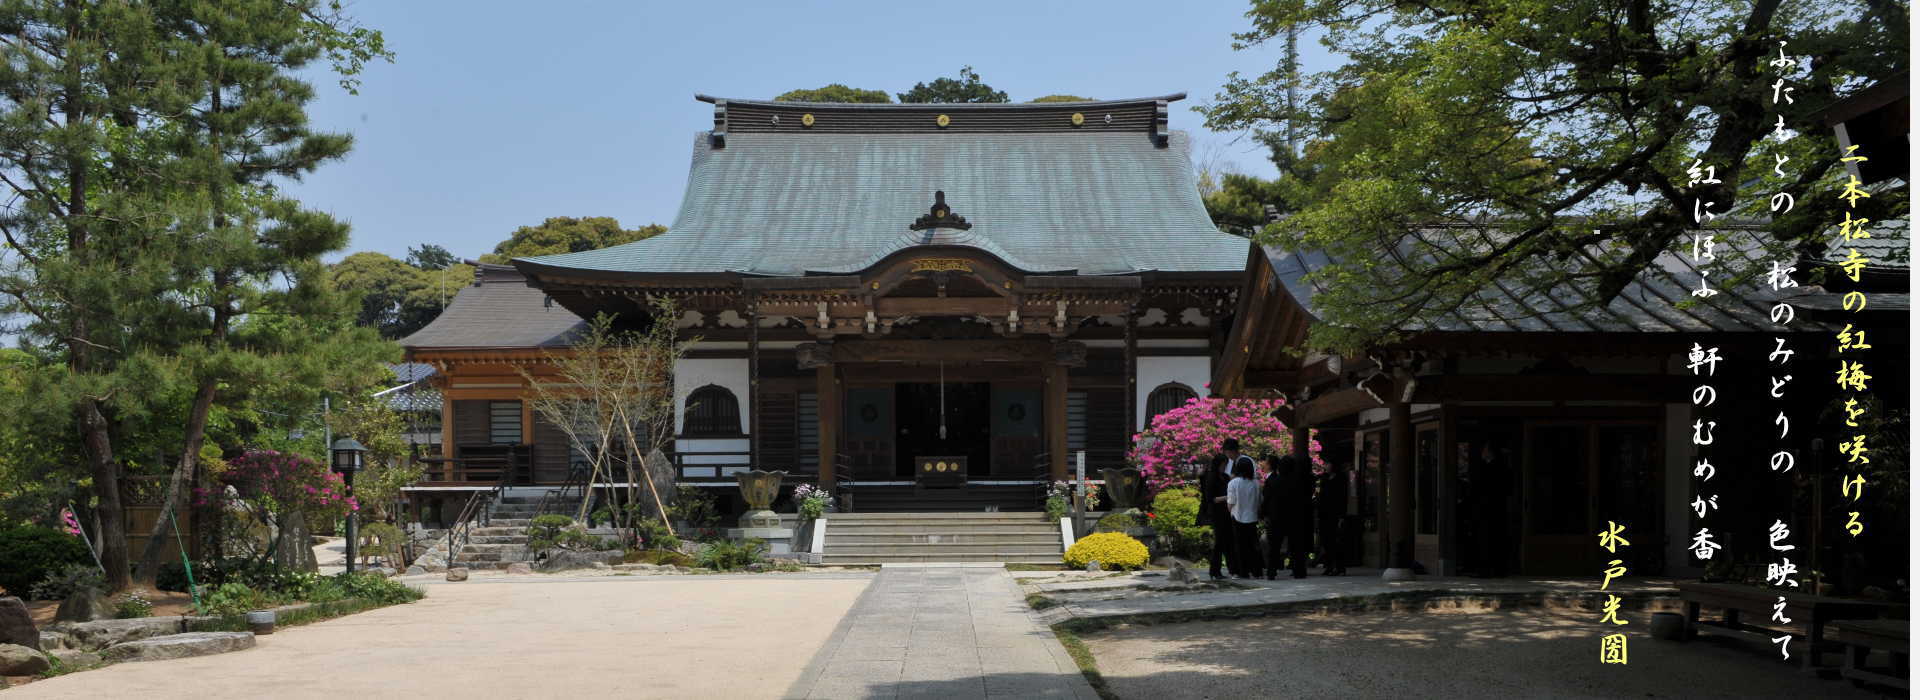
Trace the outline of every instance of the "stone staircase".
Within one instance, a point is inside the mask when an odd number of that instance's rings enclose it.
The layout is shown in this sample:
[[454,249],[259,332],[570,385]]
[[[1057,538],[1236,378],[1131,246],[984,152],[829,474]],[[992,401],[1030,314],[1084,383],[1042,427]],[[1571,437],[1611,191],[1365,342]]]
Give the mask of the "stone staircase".
[[1059,523],[1034,512],[1006,512],[878,513],[863,512],[828,514],[821,562],[830,565],[864,565],[894,563],[957,562],[1060,563],[1063,551]]
[[[534,554],[528,550],[526,530],[536,513],[541,497],[537,495],[507,495],[491,507],[491,519],[486,526],[473,528],[468,542],[461,547],[451,566],[475,569],[503,569],[514,562],[531,562]],[[578,511],[579,500],[575,498],[549,505],[548,512],[571,516]]]

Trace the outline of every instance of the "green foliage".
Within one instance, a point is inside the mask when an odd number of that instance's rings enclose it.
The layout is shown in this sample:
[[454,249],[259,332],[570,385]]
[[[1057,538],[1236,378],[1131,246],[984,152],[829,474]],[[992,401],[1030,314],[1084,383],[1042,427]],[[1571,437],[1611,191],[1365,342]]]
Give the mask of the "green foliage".
[[652,224],[635,229],[622,229],[618,221],[611,217],[552,217],[535,226],[523,226],[512,232],[508,239],[498,244],[492,253],[481,257],[481,263],[505,264],[514,258],[588,251],[619,245],[649,238],[666,232],[666,227]]
[[622,561],[626,563],[645,563],[664,566],[694,567],[698,563],[691,557],[679,551],[658,549],[647,549],[638,551],[629,551]]
[[424,597],[423,592],[395,580],[374,573],[361,571],[352,573],[342,573],[327,579],[328,583],[338,588],[346,599],[355,599],[378,605],[386,605],[416,601]]
[[797,89],[775,96],[774,101],[837,103],[863,103],[876,104],[891,103],[892,99],[885,90],[868,90],[853,88],[836,82],[819,88],[811,89]]
[[1071,509],[1070,503],[1066,497],[1058,496],[1049,496],[1045,502],[1045,512],[1048,519],[1056,522],[1062,518],[1067,517]]
[[1099,532],[1085,536],[1073,544],[1063,556],[1063,562],[1073,569],[1084,568],[1090,561],[1099,561],[1104,570],[1122,571],[1139,569],[1147,563],[1149,552],[1145,545],[1129,536],[1119,532]]
[[[350,254],[329,268],[329,278],[333,289],[357,301],[359,305],[355,321],[357,325],[377,329],[384,338],[401,338],[418,330],[437,317],[460,289],[472,283],[474,268],[457,262],[431,268],[397,260],[378,252],[364,251]],[[427,264],[440,264],[439,258],[431,258]]]
[[[168,562],[160,567],[156,575],[155,588],[161,591],[180,592],[189,592],[189,579],[185,565],[180,562]],[[204,572],[196,566],[193,573],[195,578],[204,577]]]
[[753,564],[762,562],[767,550],[765,542],[754,537],[744,540],[719,540],[702,545],[694,559],[699,566],[721,571],[727,571],[741,569]]
[[104,576],[95,564],[69,564],[58,570],[51,573],[31,587],[30,598],[42,600],[63,600],[83,590],[99,590],[104,588],[105,582]]
[[401,543],[405,541],[406,535],[399,527],[385,522],[373,522],[358,526],[358,533],[362,540],[356,552],[363,558],[376,557],[388,562],[399,563]]
[[201,599],[201,607],[206,614],[217,615],[234,615],[273,607],[278,603],[274,598],[243,583],[234,582],[221,584]]
[[[1247,14],[1253,27],[1235,37],[1242,50],[1298,32],[1320,36],[1333,56],[1326,71],[1305,75],[1284,64],[1259,76],[1230,75],[1220,94],[1201,110],[1212,130],[1272,132],[1291,122],[1304,139],[1302,178],[1284,199],[1301,205],[1291,218],[1263,227],[1257,241],[1293,251],[1317,250],[1342,263],[1313,273],[1318,315],[1306,348],[1351,351],[1435,323],[1499,280],[1498,297],[1562,299],[1578,315],[1610,302],[1661,253],[1682,247],[1695,223],[1695,202],[1717,202],[1711,213],[1769,219],[1766,234],[1804,249],[1827,242],[1848,204],[1836,196],[1848,179],[1824,111],[1837,101],[1907,71],[1911,57],[1906,3],[1849,2],[1802,6],[1720,0],[1700,3],[1543,3],[1531,0],[1444,4],[1351,3],[1332,0],[1256,0]],[[1894,222],[1908,216],[1909,189],[1893,187],[1860,201],[1852,217]],[[1762,269],[1740,269],[1723,255],[1711,274],[1716,289],[1744,289]],[[1773,193],[1789,193],[1796,203],[1791,212],[1769,210]],[[1695,183],[1688,169],[1713,167],[1717,183]],[[1461,227],[1414,236],[1413,227],[1447,222]],[[1792,101],[1770,99],[1781,80],[1796,88]],[[1413,268],[1377,264],[1386,249]],[[1760,259],[1793,259],[1783,244]],[[1783,178],[1773,174],[1777,156],[1791,159]],[[1793,139],[1771,139],[1777,118]],[[1784,50],[1793,66],[1769,65]],[[1545,292],[1566,283],[1578,293]],[[1298,100],[1289,104],[1288,87],[1298,86]]]
[[539,551],[560,547],[569,548],[578,548],[579,541],[577,531],[573,530],[574,521],[571,517],[555,514],[544,514],[532,519],[526,531],[528,550]]
[[1080,96],[1063,94],[1054,94],[1045,96],[1031,100],[1030,103],[1051,103],[1074,102],[1085,102],[1094,101],[1094,99]]
[[707,490],[696,486],[682,484],[677,486],[675,499],[669,510],[671,517],[686,523],[691,527],[703,529],[715,527],[720,522],[722,517],[717,508],[714,498]]
[[114,610],[116,619],[127,619],[151,617],[154,611],[154,604],[137,593],[127,592],[118,596],[114,602]]
[[1238,173],[1222,173],[1217,188],[1203,196],[1202,200],[1213,223],[1222,231],[1244,236],[1251,236],[1262,230],[1269,221],[1265,206],[1275,206],[1282,214],[1295,210],[1288,197],[1281,179],[1270,180]]
[[680,538],[670,532],[665,524],[655,518],[641,518],[635,522],[635,530],[639,540],[639,544],[649,549],[677,550],[681,543]]
[[444,270],[460,264],[460,259],[447,249],[436,244],[424,244],[418,247],[409,247],[406,263],[418,269],[432,271]]
[[1010,101],[1006,92],[994,90],[983,82],[970,66],[965,66],[960,71],[958,79],[943,77],[930,82],[917,83],[911,90],[897,95],[901,103],[1006,103]]
[[94,567],[94,562],[86,547],[78,537],[50,528],[27,525],[0,528],[0,573],[0,587],[12,595],[27,596],[34,584],[76,566]]
[[1130,513],[1112,513],[1101,518],[1096,525],[1095,532],[1125,532],[1131,529],[1146,526],[1143,521],[1147,520],[1144,516]]
[[1159,541],[1169,555],[1192,561],[1204,558],[1211,552],[1213,533],[1210,527],[1195,524],[1200,513],[1201,501],[1199,491],[1191,485],[1161,490],[1153,499],[1149,521],[1159,537]]

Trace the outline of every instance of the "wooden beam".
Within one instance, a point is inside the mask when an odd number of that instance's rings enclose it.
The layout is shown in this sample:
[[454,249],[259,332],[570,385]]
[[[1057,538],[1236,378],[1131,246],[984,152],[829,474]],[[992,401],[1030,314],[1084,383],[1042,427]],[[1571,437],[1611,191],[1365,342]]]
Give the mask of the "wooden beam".
[[1139,350],[1137,346],[1137,315],[1135,307],[1129,306],[1126,311],[1124,320],[1125,332],[1125,352],[1126,394],[1126,434],[1129,438],[1140,430],[1138,414],[1138,401],[1137,386]]
[[1447,375],[1419,377],[1412,401],[1419,403],[1507,401],[1620,401],[1687,402],[1689,389],[1682,377],[1665,375]]
[[833,343],[833,362],[907,362],[930,363],[939,361],[952,362],[1051,362],[1053,358],[1052,346],[1048,341],[1040,340],[851,340]]
[[1043,413],[1047,421],[1046,437],[1051,464],[1052,480],[1063,481],[1068,478],[1067,429],[1067,393],[1068,375],[1066,367],[1057,363],[1050,363],[1046,365],[1047,379],[1045,390],[1046,405]]
[[840,390],[835,376],[836,366],[831,364],[822,364],[815,369],[815,388],[817,405],[818,437],[818,479],[822,487],[831,490],[837,485],[837,433],[840,416]]
[[1304,409],[1318,422],[1322,424],[1368,409],[1384,407],[1383,403],[1358,388],[1346,388],[1315,397],[1304,404]]

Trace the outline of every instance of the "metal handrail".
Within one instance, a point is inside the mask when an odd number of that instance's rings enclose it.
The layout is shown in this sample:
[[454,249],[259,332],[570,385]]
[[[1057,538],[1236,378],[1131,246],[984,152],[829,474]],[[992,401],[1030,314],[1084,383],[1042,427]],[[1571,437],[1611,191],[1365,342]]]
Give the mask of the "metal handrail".
[[510,474],[503,474],[499,480],[491,489],[475,492],[464,506],[448,536],[448,546],[447,567],[453,568],[460,550],[470,539],[474,520],[477,515],[482,527],[490,525],[491,508],[487,507],[488,503],[499,499],[510,479]]
[[854,512],[853,495],[852,488],[855,484],[855,472],[848,455],[844,453],[836,453],[835,460],[832,466],[835,477],[835,490],[839,491],[846,513]]
[[544,492],[533,513],[534,518],[549,514],[548,509],[550,505],[556,507],[562,502],[567,491],[576,488],[580,491],[582,502],[586,497],[586,483],[589,477],[590,471],[584,463],[576,461],[571,464],[567,480],[557,488],[548,490]]

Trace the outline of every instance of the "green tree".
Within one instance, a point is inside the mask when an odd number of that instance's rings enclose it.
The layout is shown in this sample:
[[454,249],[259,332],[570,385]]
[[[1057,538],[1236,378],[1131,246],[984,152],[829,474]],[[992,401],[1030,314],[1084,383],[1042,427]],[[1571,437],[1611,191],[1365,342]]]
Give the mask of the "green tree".
[[1283,213],[1293,211],[1281,179],[1269,180],[1250,175],[1230,172],[1222,174],[1214,191],[1203,195],[1202,200],[1212,221],[1221,231],[1251,237],[1269,222],[1268,205]]
[[783,93],[775,97],[774,101],[812,102],[829,103],[861,103],[878,104],[891,103],[892,99],[885,90],[869,90],[852,88],[843,84],[835,83],[813,89],[797,89]]
[[622,229],[618,221],[611,217],[552,217],[535,226],[524,226],[515,230],[508,239],[498,244],[492,253],[481,257],[481,262],[504,265],[514,258],[588,251],[642,240],[665,232],[667,228],[653,223],[636,229]]
[[1030,101],[1030,103],[1049,103],[1072,102],[1083,102],[1094,101],[1093,98],[1064,94],[1055,94],[1041,97]]
[[994,90],[983,82],[970,66],[965,66],[960,71],[958,79],[943,77],[930,82],[918,83],[908,91],[897,95],[901,103],[1006,103],[1010,101],[1006,92]]
[[[1721,1],[1689,4],[1588,1],[1569,6],[1532,0],[1420,3],[1257,0],[1251,5],[1252,30],[1236,36],[1236,48],[1249,48],[1298,30],[1325,29],[1324,44],[1346,64],[1300,80],[1305,96],[1288,109],[1293,73],[1284,66],[1256,78],[1232,75],[1214,102],[1202,108],[1211,129],[1274,132],[1289,122],[1317,145],[1301,156],[1314,173],[1291,199],[1303,204],[1295,215],[1261,230],[1259,241],[1291,249],[1317,249],[1346,262],[1315,273],[1327,292],[1315,299],[1328,323],[1316,325],[1311,345],[1350,350],[1452,309],[1493,279],[1527,290],[1571,281],[1589,291],[1575,312],[1610,301],[1661,252],[1676,248],[1694,222],[1695,201],[1712,214],[1765,215],[1770,194],[1791,193],[1798,206],[1770,219],[1776,238],[1810,253],[1841,216],[1842,155],[1819,111],[1839,98],[1908,70],[1908,4],[1865,1],[1804,5]],[[1906,216],[1906,188],[1889,188],[1862,202],[1853,215],[1881,221]],[[1478,230],[1454,240],[1422,240],[1412,229],[1435,222],[1478,222]],[[1381,275],[1362,262],[1395,248],[1416,267],[1413,274]],[[1690,182],[1689,166],[1713,167],[1720,184]],[[1771,139],[1775,114],[1798,136],[1784,143]],[[1774,82],[1795,88],[1792,102],[1773,103]],[[1791,158],[1783,178],[1772,173],[1776,154]],[[1774,66],[1783,39],[1793,65]]]
[[443,270],[460,263],[460,259],[444,247],[429,243],[421,245],[417,248],[409,247],[406,260],[407,264],[425,270]]
[[377,252],[364,251],[352,254],[331,266],[330,275],[333,289],[358,300],[357,325],[376,329],[383,337],[394,339],[405,337],[430,323],[446,306],[456,292],[473,278],[473,267],[459,264],[437,269],[417,267]]

